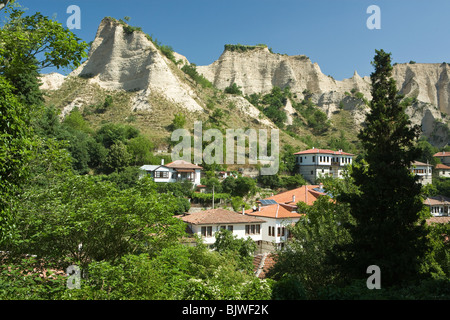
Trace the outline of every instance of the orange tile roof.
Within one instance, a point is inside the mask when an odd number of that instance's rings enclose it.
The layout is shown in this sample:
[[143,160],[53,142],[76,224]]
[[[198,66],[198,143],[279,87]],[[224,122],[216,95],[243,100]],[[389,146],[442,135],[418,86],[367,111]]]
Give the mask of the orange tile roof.
[[450,166],[449,166],[442,164],[437,164],[435,168],[435,169],[439,169],[450,170]]
[[427,205],[431,206],[432,205],[446,205],[450,204],[450,198],[440,195],[436,196],[432,196],[428,197],[424,200],[424,204]]
[[320,149],[314,148],[312,149],[306,150],[295,153],[294,153],[295,155],[304,154],[326,154],[339,155],[343,155],[354,156],[354,154],[347,153],[342,151],[343,150],[336,151],[325,149]]
[[426,219],[426,223],[429,225],[435,223],[444,223],[442,224],[450,223],[450,217],[448,216],[436,216],[434,217],[433,217]]
[[302,216],[303,215],[296,212],[293,212],[291,208],[287,208],[282,204],[273,204],[271,205],[263,206],[258,210],[257,208],[256,210],[250,209],[245,211],[246,215],[252,216],[272,218],[278,218],[282,219],[291,218],[298,218]]
[[412,164],[412,165],[417,166],[433,166],[430,164],[417,161],[414,161]]
[[276,255],[271,253],[267,254],[259,254],[254,257],[253,266],[254,264],[254,272],[260,279],[264,279],[269,270],[275,265],[276,261]]
[[264,220],[251,216],[219,208],[220,209],[213,209],[195,212],[182,216],[178,216],[179,218],[188,223],[199,225],[202,224],[223,224],[228,223],[232,224],[243,223],[261,223],[265,222]]
[[439,152],[433,155],[435,157],[437,157],[450,156],[450,152],[446,151],[448,152],[443,151],[441,152]]
[[203,169],[203,168],[194,164],[187,162],[183,160],[176,160],[164,166],[176,169]]
[[[317,199],[321,195],[326,195],[323,193],[313,190],[320,187],[319,185],[303,185],[305,186],[291,190],[266,198],[268,200],[274,200],[278,203],[283,203],[287,204],[287,203],[295,204],[300,201],[305,203],[308,205],[312,205]],[[295,201],[293,202],[293,196],[295,196]]]

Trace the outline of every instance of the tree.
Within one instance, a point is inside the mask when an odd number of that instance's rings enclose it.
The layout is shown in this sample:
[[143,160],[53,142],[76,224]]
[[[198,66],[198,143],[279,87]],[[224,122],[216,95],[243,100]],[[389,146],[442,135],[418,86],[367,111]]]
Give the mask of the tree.
[[277,261],[272,270],[269,271],[269,277],[279,280],[288,275],[294,277],[299,280],[308,292],[310,297],[314,298],[319,289],[336,281],[336,273],[328,262],[329,253],[335,245],[340,244],[348,243],[350,239],[348,231],[344,228],[344,224],[349,222],[351,218],[348,212],[348,207],[344,204],[337,204],[330,200],[329,196],[321,196],[311,207],[301,202],[297,204],[301,213],[305,213],[295,225],[289,229],[292,237],[283,249],[278,250]]
[[105,169],[109,172],[120,171],[124,170],[128,166],[129,166],[132,160],[132,157],[128,151],[126,146],[123,142],[119,141],[111,146],[105,161]]
[[[82,58],[86,56],[85,50],[86,45],[82,42],[68,29],[64,29],[62,25],[45,17],[38,13],[32,16],[24,16],[24,12],[13,5],[15,1],[2,1],[0,9],[7,8],[0,13],[6,13],[9,19],[0,27],[0,164],[0,244],[14,233],[14,225],[9,223],[11,216],[8,212],[12,198],[26,180],[29,169],[30,160],[45,154],[51,160],[54,155],[51,141],[43,141],[34,134],[31,120],[42,107],[42,95],[39,89],[38,70],[51,65],[57,68],[79,65]],[[44,150],[44,154],[39,154],[32,151]]]
[[180,112],[175,114],[171,124],[170,127],[171,130],[181,129],[185,126],[186,122],[186,118],[184,114]]
[[9,229],[14,227],[9,222],[8,214],[9,201],[19,189],[21,185],[25,180],[28,170],[27,162],[31,159],[32,155],[33,137],[30,128],[30,119],[26,109],[19,101],[13,93],[13,88],[5,78],[0,75],[0,175],[0,243],[6,240],[7,235],[11,234]]
[[135,165],[142,165],[147,164],[151,161],[152,155],[151,151],[154,147],[153,143],[147,138],[141,135],[131,139],[127,143],[127,148],[132,157],[132,163]]
[[18,227],[20,241],[6,248],[12,254],[33,254],[40,258],[64,264],[75,263],[85,267],[92,260],[114,262],[126,254],[145,253],[153,256],[163,248],[179,242],[178,238],[184,234],[185,226],[183,222],[172,216],[177,209],[176,198],[170,194],[158,194],[154,182],[148,178],[140,179],[134,188],[119,190],[110,182],[100,181],[94,176],[87,175],[83,176],[66,175],[63,180],[47,188],[43,188],[38,192],[31,190],[21,195],[15,203],[15,213],[14,222]]
[[221,230],[215,233],[215,242],[213,246],[216,251],[220,253],[230,252],[239,257],[239,263],[242,269],[247,270],[251,270],[252,267],[253,255],[256,249],[256,244],[249,236],[247,239],[239,238],[230,231],[225,229],[221,229]]
[[39,71],[46,67],[67,68],[74,68],[80,65],[82,59],[87,57],[86,49],[88,45],[59,23],[48,18],[39,13],[27,17],[24,11],[15,5],[15,1],[11,1],[7,6],[5,11],[9,18],[8,22],[0,29],[0,74],[7,78],[15,88],[14,93],[29,104],[36,104],[42,100],[38,82]]
[[353,240],[350,244],[341,247],[346,257],[345,261],[340,259],[339,265],[344,276],[355,279],[367,278],[366,269],[372,264],[380,267],[384,286],[399,284],[418,277],[421,261],[429,249],[423,220],[424,208],[420,194],[421,186],[409,169],[412,162],[420,156],[420,151],[414,144],[419,134],[419,126],[412,126],[405,112],[405,107],[401,105],[395,82],[392,77],[391,55],[381,50],[377,50],[373,63],[375,70],[371,75],[372,87],[372,99],[369,112],[366,118],[366,126],[360,132],[358,136],[366,153],[364,161],[355,165],[351,174],[358,192],[344,192],[338,196],[337,200],[349,204],[351,214],[355,220],[355,224],[348,227]]

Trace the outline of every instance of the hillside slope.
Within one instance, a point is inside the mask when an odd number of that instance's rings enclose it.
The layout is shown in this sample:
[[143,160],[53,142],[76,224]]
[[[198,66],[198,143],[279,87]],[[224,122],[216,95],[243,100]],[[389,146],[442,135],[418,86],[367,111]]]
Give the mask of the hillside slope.
[[[274,87],[289,88],[292,95],[285,100],[284,111],[287,116],[281,134],[282,142],[301,148],[313,145],[325,147],[333,139],[341,135],[356,144],[356,134],[363,122],[368,109],[366,103],[370,96],[370,78],[358,76],[356,70],[352,78],[338,81],[322,73],[319,66],[304,55],[290,56],[273,53],[265,46],[246,46],[245,50],[228,45],[218,60],[208,66],[191,66],[214,85],[206,86],[182,71],[182,66],[190,64],[187,58],[173,51],[171,58],[145,33],[113,18],[104,18],[100,24],[87,61],[66,77],[56,74],[42,75],[42,89],[46,92],[47,104],[60,108],[62,118],[76,107],[83,111],[83,115],[95,128],[106,122],[131,122],[154,141],[159,151],[169,152],[170,125],[175,114],[180,112],[186,115],[186,128],[192,130],[194,121],[204,121],[204,127],[231,128],[276,128],[274,122],[266,116],[262,107],[251,103],[244,96],[270,93]],[[449,141],[450,86],[449,79],[449,66],[445,64],[399,64],[394,67],[394,76],[401,92],[410,98],[411,105],[407,110],[414,124],[422,124],[423,131],[433,144],[444,147]],[[318,134],[308,126],[297,106],[305,101],[324,112],[330,121],[331,127],[323,133]],[[233,84],[238,85],[243,94],[226,94],[223,90]],[[97,112],[108,96],[112,103],[107,109]]]

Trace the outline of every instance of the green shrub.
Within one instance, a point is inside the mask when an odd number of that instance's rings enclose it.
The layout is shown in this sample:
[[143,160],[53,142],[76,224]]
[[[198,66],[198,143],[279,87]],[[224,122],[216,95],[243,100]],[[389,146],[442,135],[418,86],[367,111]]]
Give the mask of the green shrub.
[[224,92],[229,94],[242,95],[241,87],[237,86],[236,83],[233,83],[233,84],[226,88],[225,88]]
[[208,80],[196,70],[196,65],[194,64],[189,64],[191,65],[185,64],[181,69],[184,73],[190,76],[196,83],[200,85],[204,88],[211,88],[213,87],[212,83]]

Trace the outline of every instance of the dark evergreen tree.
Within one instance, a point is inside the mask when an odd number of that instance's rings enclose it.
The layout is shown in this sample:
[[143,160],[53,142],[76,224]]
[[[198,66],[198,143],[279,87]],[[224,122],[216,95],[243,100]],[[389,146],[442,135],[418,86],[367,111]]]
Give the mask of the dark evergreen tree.
[[410,171],[411,163],[419,157],[422,151],[414,146],[420,132],[420,128],[412,125],[405,112],[405,106],[401,105],[395,82],[392,78],[391,54],[377,49],[373,64],[375,71],[371,74],[372,88],[372,100],[370,104],[371,109],[366,118],[365,126],[358,134],[366,153],[365,160],[354,166],[351,176],[359,190],[356,192],[340,194],[338,200],[349,204],[355,221],[349,228],[353,241],[348,245],[342,247],[345,258],[339,264],[344,275],[352,279],[368,278],[367,269],[370,265],[380,266],[382,287],[398,284],[417,278],[420,272],[420,265],[428,249],[427,234],[423,219],[423,203],[420,195],[421,187],[416,178]]

